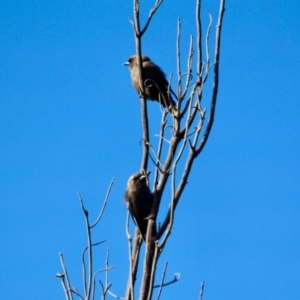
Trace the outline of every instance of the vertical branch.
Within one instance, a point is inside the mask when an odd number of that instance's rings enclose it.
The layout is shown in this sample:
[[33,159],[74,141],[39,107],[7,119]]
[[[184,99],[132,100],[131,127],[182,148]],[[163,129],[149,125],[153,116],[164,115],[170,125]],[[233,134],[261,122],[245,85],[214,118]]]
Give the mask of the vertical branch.
[[133,287],[134,287],[133,282],[133,273],[132,268],[133,264],[132,247],[132,238],[129,232],[129,224],[130,214],[128,209],[127,213],[126,224],[126,232],[128,241],[129,253],[129,275],[127,291],[128,297],[127,295],[126,299],[130,299],[129,296],[129,294],[132,300],[134,299],[133,296],[134,292]]
[[181,26],[181,22],[180,18],[178,18],[177,25],[177,49],[177,67],[178,85],[178,90],[179,108],[180,111],[180,103],[182,99],[181,100],[182,88],[182,82],[181,69],[180,48],[180,42]]
[[127,286],[125,299],[128,300],[134,300],[134,288],[138,266],[140,250],[142,243],[142,237],[137,228],[136,230],[134,242],[135,242],[132,252],[132,244],[131,246],[132,241],[129,241],[129,249],[130,271]]
[[[141,167],[141,172],[147,173],[148,160],[149,156],[149,147],[150,143],[149,138],[149,131],[146,100],[145,94],[144,83],[142,75],[141,46],[141,38],[150,23],[152,17],[162,2],[162,0],[156,0],[155,6],[150,12],[145,28],[141,31],[140,27],[139,12],[139,0],[134,0],[135,39],[136,45],[137,61],[139,81],[141,92],[141,106],[142,116],[143,138],[144,143]],[[153,239],[155,227],[155,217],[148,219],[148,226],[146,238],[146,253],[143,276],[141,290],[141,299],[147,299],[148,295],[153,291],[148,289],[151,284],[151,279],[150,275],[154,252],[154,243]]]
[[[88,212],[85,208],[83,202],[82,198],[80,194],[78,194],[79,199],[80,201],[81,207],[84,213],[86,225],[87,236],[88,242],[87,240],[88,258],[88,282],[86,288],[86,299],[89,300],[90,298],[91,291],[92,287],[92,272],[93,268],[92,251],[92,243],[91,232],[91,228],[89,223]],[[84,282],[86,285],[86,278],[83,279],[85,279]]]
[[156,161],[156,165],[154,179],[153,186],[154,184],[154,190],[156,189],[157,181],[158,181],[159,167],[158,167],[160,163],[162,148],[164,140],[165,129],[166,127],[167,121],[166,123],[166,118],[167,114],[165,109],[162,114],[162,118],[160,128],[159,140],[157,152],[156,158],[157,157]]
[[107,191],[106,196],[104,201],[100,212],[99,215],[94,223],[90,227],[92,228],[96,226],[99,222],[100,221],[106,207],[108,200],[112,187],[112,186],[114,182],[114,178],[113,177],[110,183]]
[[158,246],[157,241],[155,241],[154,246],[154,251],[151,268],[150,271],[150,277],[148,291],[148,297],[145,299],[150,300],[151,300],[153,292],[154,279],[155,277],[156,267],[158,259],[159,254],[159,250]]
[[197,73],[199,77],[198,81],[199,80],[200,82],[200,76],[202,68],[202,35],[201,16],[200,17],[201,10],[201,0],[197,0],[196,9],[196,16],[197,34]]
[[203,299],[204,285],[205,285],[204,281],[202,282],[201,283],[200,289],[199,300],[201,300]]
[[[108,280],[109,272],[109,250],[107,250],[107,254],[105,264],[105,271],[106,269],[105,276],[105,289],[107,292],[108,287],[110,286],[109,283],[109,278]],[[106,293],[105,292],[103,296],[105,300],[105,297]]]
[[[150,298],[148,298],[152,293],[152,289],[150,289],[152,282],[150,281],[154,280],[154,275],[156,275],[151,273],[156,271],[155,270],[155,262],[154,258],[155,250],[155,242],[149,236],[152,232],[151,233],[152,228],[152,224],[151,224],[153,220],[150,219],[148,222],[148,227],[146,241],[146,251],[144,261],[144,266],[142,283],[140,293],[140,300],[146,300]],[[153,269],[154,266],[154,271]]]
[[211,101],[210,114],[206,129],[200,144],[195,153],[195,156],[198,156],[201,152],[205,145],[208,139],[214,120],[215,110],[217,98],[218,91],[219,75],[219,65],[220,53],[221,33],[223,17],[225,9],[225,0],[221,0],[220,3],[220,7],[218,20],[216,28],[215,48],[214,63],[214,77],[212,95]]
[[[91,231],[100,221],[105,209],[114,180],[113,178],[108,189],[106,195],[102,208],[96,220],[93,225],[90,225],[89,216],[88,212],[84,206],[83,200],[80,194],[78,192],[78,197],[80,201],[81,208],[83,212],[85,220],[86,233],[87,239],[87,245],[82,253],[82,264],[83,270],[82,272],[83,280],[84,296],[81,295],[75,286],[71,285],[66,268],[64,262],[62,253],[59,254],[64,273],[57,275],[61,280],[68,300],[73,300],[73,294],[77,295],[80,300],[89,300],[94,299],[95,295],[95,280],[96,276],[100,271],[97,272],[93,275],[93,247],[103,243],[105,240],[92,244],[92,235]],[[85,254],[87,251],[88,261],[89,262],[85,263]]]
[[64,292],[66,299],[66,300],[70,300],[68,294],[67,287],[66,287],[64,274],[59,273],[59,274],[56,275],[56,277],[60,278]]
[[180,47],[180,42],[181,26],[181,22],[180,18],[178,18],[177,25],[177,40],[176,44],[177,54],[177,73],[178,81],[177,85],[178,105],[178,115],[173,119],[174,133],[172,134],[177,135],[180,129],[180,125],[181,117],[180,113],[181,109],[181,103],[183,99],[182,96],[182,83],[181,66]]
[[72,292],[71,290],[71,286],[67,270],[65,266],[63,255],[61,252],[59,254],[61,263],[63,270],[64,274],[63,272],[63,286],[66,293],[66,296],[67,300],[73,300]]
[[210,72],[209,71],[210,58],[209,43],[210,31],[212,22],[212,18],[211,14],[207,11],[207,13],[209,17],[210,21],[209,19],[209,24],[207,29],[206,40],[206,73]]
[[[218,90],[219,70],[219,54],[221,30],[225,0],[220,0],[220,8],[216,34],[214,62],[214,74],[213,87],[210,106],[210,115],[202,139],[199,143],[198,141],[204,123],[205,111],[201,107],[202,89],[208,75],[203,72],[209,73],[210,69],[209,62],[209,56],[208,39],[211,23],[211,16],[206,41],[206,50],[207,62],[206,70],[203,62],[202,45],[202,27],[200,14],[201,12],[201,0],[197,0],[196,5],[197,49],[197,81],[193,86],[191,94],[185,105],[183,112],[173,116],[173,132],[168,151],[167,156],[160,171],[160,158],[165,127],[165,123],[161,123],[161,131],[157,154],[154,185],[154,201],[151,213],[148,219],[148,225],[146,237],[143,275],[140,292],[139,300],[150,300],[152,296],[153,285],[157,261],[168,237],[172,226],[175,208],[187,183],[188,178],[195,159],[200,153],[205,145],[211,130],[213,124]],[[141,39],[147,28],[154,12],[158,7],[162,1],[156,0],[156,7],[150,12],[150,16],[143,30],[140,29],[139,10],[139,0],[134,0],[134,17],[135,21],[134,25],[139,83],[140,91],[143,134],[143,151],[140,171],[146,174],[148,163],[150,143],[147,110],[142,70],[141,49]],[[191,38],[191,43],[188,64],[187,82],[184,91],[182,91],[182,80],[183,76],[181,70],[180,36],[181,22],[179,17],[178,21],[177,44],[177,67],[178,83],[177,92],[179,113],[181,103],[188,89],[191,78],[193,49]],[[172,165],[172,200],[168,214],[162,226],[154,239],[155,220],[158,212],[162,195],[169,178]],[[190,147],[185,159],[182,175],[176,188],[175,178],[177,165],[182,156],[187,142]],[[134,300],[133,290],[134,284],[134,266],[135,258],[135,253],[131,253],[131,271],[129,288],[127,287],[126,299]],[[184,128],[180,128],[180,122],[187,110],[189,111]],[[168,226],[168,229],[160,246],[155,239],[159,239],[165,231]],[[178,145],[181,145],[178,155],[176,156]],[[194,130],[192,127],[194,122],[198,122]],[[188,137],[193,136],[194,142],[192,143]],[[138,256],[140,248],[137,248],[136,256]],[[138,235],[136,235],[135,242],[137,243]],[[193,104],[195,95],[197,100]],[[199,116],[199,123],[197,120]]]
[[159,291],[157,297],[157,299],[155,300],[159,300],[162,290],[164,283],[164,281],[165,277],[168,264],[168,262],[165,262],[165,265],[163,270],[161,282],[159,287]]
[[84,294],[86,295],[87,293],[87,289],[86,270],[85,257],[85,253],[87,249],[87,247],[83,250],[82,255],[82,266],[83,280]]
[[141,113],[142,117],[143,139],[143,152],[142,159],[141,167],[140,169],[142,173],[147,171],[148,162],[149,142],[149,130],[148,121],[147,108],[144,85],[144,81],[142,75],[142,62],[141,57],[142,53],[141,44],[141,36],[142,36],[140,28],[139,11],[139,0],[134,0],[134,23],[135,35],[135,39],[138,67],[138,72],[139,84],[141,92]]
[[185,86],[182,94],[182,98],[184,98],[187,92],[190,85],[190,82],[192,78],[192,66],[194,50],[193,49],[193,36],[191,36],[190,39],[190,43],[188,59],[187,68],[187,73],[185,74],[187,77]]

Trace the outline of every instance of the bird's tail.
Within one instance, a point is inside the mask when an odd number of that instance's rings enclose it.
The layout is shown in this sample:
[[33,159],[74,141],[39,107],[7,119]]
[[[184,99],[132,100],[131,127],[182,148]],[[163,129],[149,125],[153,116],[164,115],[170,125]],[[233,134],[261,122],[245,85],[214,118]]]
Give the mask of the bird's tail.
[[[178,109],[176,103],[173,99],[170,92],[168,91],[169,92],[162,94],[161,92],[159,95],[160,100],[159,101],[163,106],[164,107],[168,109],[173,116],[177,115]],[[171,89],[170,91],[173,93],[174,93]]]

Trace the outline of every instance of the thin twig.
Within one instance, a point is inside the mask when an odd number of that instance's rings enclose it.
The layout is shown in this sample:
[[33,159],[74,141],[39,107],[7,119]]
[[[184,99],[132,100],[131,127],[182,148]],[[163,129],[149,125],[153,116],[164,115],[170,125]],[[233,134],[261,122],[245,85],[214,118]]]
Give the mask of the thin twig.
[[129,231],[129,224],[130,214],[129,210],[127,210],[126,227],[126,233],[128,241],[129,257],[129,274],[128,289],[130,290],[131,300],[135,299],[133,297],[134,292],[133,287],[133,277],[132,272],[133,264],[132,247],[132,238]]
[[157,0],[155,5],[153,9],[151,9],[149,14],[148,19],[143,29],[141,30],[140,35],[141,37],[144,34],[147,29],[154,14],[162,3],[164,1],[162,0]]
[[92,228],[96,226],[100,220],[103,214],[109,197],[112,187],[112,186],[114,182],[114,178],[113,177],[110,183],[107,191],[106,196],[104,200],[103,205],[98,217],[93,225],[90,226],[90,228]]
[[[163,286],[164,287],[172,284],[178,281],[179,281],[180,277],[180,274],[179,273],[175,273],[174,276],[174,278],[168,282],[164,283]],[[160,285],[156,285],[152,288],[156,288],[160,287]]]
[[201,283],[200,289],[199,300],[202,300],[203,296],[205,282],[204,281],[202,282]]
[[200,74],[202,69],[202,33],[201,18],[200,14],[201,10],[201,0],[197,0],[196,7],[196,16],[197,34],[197,71],[199,78],[199,82],[201,78]]
[[207,124],[206,129],[200,144],[195,154],[197,156],[200,154],[206,143],[208,139],[214,120],[215,110],[217,99],[218,90],[219,76],[219,65],[220,53],[221,33],[223,17],[225,9],[225,0],[221,0],[220,5],[219,16],[216,28],[215,54],[214,59],[214,82],[213,87],[212,96],[209,119]]
[[124,300],[126,298],[121,298],[123,297],[118,296],[110,291],[109,289],[107,292],[107,293],[111,295],[113,297],[120,300]]
[[66,297],[66,300],[69,300],[69,296],[65,282],[65,275],[61,273],[57,273],[56,276],[56,277],[60,278],[61,283]]
[[84,205],[83,200],[80,194],[78,192],[78,195],[80,202],[82,210],[84,214],[86,226],[87,238],[88,258],[88,280],[86,275],[85,266],[84,268],[83,277],[84,281],[85,293],[86,299],[89,299],[91,293],[92,287],[92,276],[93,270],[92,272],[93,267],[92,252],[92,240],[89,220],[88,216],[88,212],[85,208]]
[[64,277],[64,282],[66,283],[66,287],[68,298],[66,299],[70,300],[73,300],[73,298],[71,290],[71,285],[68,274],[64,261],[63,254],[61,252],[59,253],[61,264],[63,269],[63,273],[65,278]]
[[[85,253],[88,249],[88,246],[86,246],[82,253],[82,260],[83,274],[83,278],[87,278],[86,277],[86,270],[85,257]],[[93,243],[91,246],[93,247],[101,244],[107,241],[105,240],[103,240],[96,243]],[[95,288],[95,278],[93,281],[93,291]],[[85,295],[86,293],[86,284],[85,286]],[[94,292],[92,292],[93,294],[93,298],[94,296]],[[85,284],[86,282],[86,280],[84,279]]]
[[109,250],[108,248],[105,262],[105,270],[106,268],[105,275],[105,291],[106,291],[104,295],[104,297],[105,299],[105,295],[107,291],[111,285],[112,284],[107,283],[109,282],[108,275],[109,277]]
[[111,283],[106,287],[105,292],[105,296],[108,292],[109,294],[109,290],[112,285],[112,283]]
[[209,45],[209,41],[210,31],[212,23],[212,17],[208,10],[206,10],[207,13],[209,17],[209,24],[207,29],[206,40],[206,71],[208,74],[208,69],[210,62],[210,56]]
[[143,135],[143,139],[145,142],[143,146],[143,152],[141,165],[140,170],[142,172],[147,170],[148,162],[148,154],[149,130],[147,110],[147,106],[145,94],[144,82],[142,74],[142,61],[141,57],[142,53],[141,44],[141,36],[142,36],[140,28],[139,11],[139,0],[134,0],[134,18],[135,38],[136,48],[137,62],[137,66],[139,82],[139,86],[141,91],[141,109],[142,121]]
[[101,287],[102,293],[102,298],[100,299],[104,300],[105,298],[105,290],[104,286],[101,281],[100,279],[99,282]]
[[[154,246],[154,252],[152,260],[152,264],[150,270],[151,273],[150,276],[148,290],[148,297],[146,297],[147,300],[151,300],[153,292],[153,287],[155,275],[156,270],[156,266],[159,254],[158,241],[154,241],[156,242],[152,243],[152,246]],[[152,247],[151,250],[153,250]]]
[[75,294],[77,296],[82,300],[84,300],[86,299],[82,296],[81,296],[79,292],[76,288],[77,287],[71,286],[71,292]]
[[162,290],[164,282],[164,279],[165,277],[168,264],[168,262],[165,262],[165,265],[163,270],[161,282],[159,286],[159,292],[158,290],[157,300],[159,300]]
[[[178,98],[181,99],[182,91],[181,74],[181,68],[180,63],[181,65],[180,48],[180,44],[181,26],[181,22],[180,18],[178,18],[177,23],[177,68],[178,84],[178,88],[177,95],[178,93]],[[179,99],[179,109],[180,111],[180,106],[181,102]]]
[[193,76],[192,75],[192,64],[194,51],[193,50],[193,36],[191,36],[190,39],[189,55],[188,56],[187,72],[184,74],[183,75],[187,74],[186,84],[181,97],[184,98],[187,92],[190,85],[190,82]]
[[[162,114],[162,116],[160,128],[159,140],[157,152],[157,159],[160,160],[161,156],[162,149],[163,145],[164,136],[165,132],[165,128],[167,123],[166,118],[167,113],[164,111]],[[158,178],[159,171],[156,167],[154,179],[153,185],[154,183],[154,190],[156,186]]]
[[153,154],[155,158],[156,159],[152,158],[152,157],[150,153],[149,152],[149,156],[153,163],[156,167],[157,168],[160,170],[160,164],[163,168],[163,163],[161,162],[154,149],[152,145],[149,142],[149,146],[152,151]]

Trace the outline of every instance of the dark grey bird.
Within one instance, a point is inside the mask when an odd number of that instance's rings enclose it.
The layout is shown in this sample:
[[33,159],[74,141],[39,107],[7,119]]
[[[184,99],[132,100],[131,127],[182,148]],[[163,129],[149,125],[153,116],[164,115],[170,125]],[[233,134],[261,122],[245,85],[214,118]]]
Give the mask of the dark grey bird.
[[[142,76],[144,81],[145,93],[146,98],[151,100],[155,100],[162,104],[164,108],[169,108],[172,114],[177,110],[175,101],[173,99],[171,93],[176,97],[175,93],[171,89],[164,73],[159,66],[152,62],[148,56],[141,55],[142,63]],[[140,94],[140,89],[138,72],[137,61],[137,56],[134,55],[129,58],[129,60],[123,64],[129,66],[130,71],[132,83],[136,91]]]
[[130,177],[127,184],[127,188],[125,192],[124,198],[129,210],[131,215],[140,231],[145,241],[147,230],[148,221],[151,211],[154,197],[149,188],[146,181],[146,176],[140,173],[136,173]]

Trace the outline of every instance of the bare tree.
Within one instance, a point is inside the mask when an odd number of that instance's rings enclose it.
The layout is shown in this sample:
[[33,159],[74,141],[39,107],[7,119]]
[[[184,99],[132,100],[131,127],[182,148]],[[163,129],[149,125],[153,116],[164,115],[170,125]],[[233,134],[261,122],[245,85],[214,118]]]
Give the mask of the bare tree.
[[[111,285],[108,280],[109,266],[108,254],[103,270],[93,272],[93,247],[103,242],[93,243],[91,229],[96,226],[101,218],[104,208],[102,210],[94,224],[90,224],[87,212],[80,197],[81,206],[85,216],[88,241],[87,246],[82,255],[84,291],[84,295],[80,294],[76,288],[72,286],[61,254],[61,261],[63,272],[57,275],[61,280],[65,294],[67,300],[73,299],[73,295],[86,300],[95,299],[95,278],[99,272],[105,272],[106,276],[105,282],[100,282],[103,300],[107,294],[119,299],[134,300],[137,274],[139,265],[141,246],[145,244],[145,256],[143,262],[143,272],[138,300],[152,300],[154,287],[158,290],[157,300],[159,299],[164,286],[171,284],[179,280],[179,275],[175,274],[173,279],[166,282],[165,278],[167,267],[166,262],[161,280],[158,286],[154,284],[157,263],[171,232],[173,224],[175,211],[187,183],[188,178],[195,160],[203,150],[209,137],[213,125],[218,92],[219,76],[221,34],[222,24],[225,7],[225,0],[220,0],[219,13],[216,24],[214,46],[213,50],[209,48],[209,41],[213,20],[211,15],[207,12],[209,24],[203,35],[200,15],[201,9],[201,0],[196,0],[196,21],[197,33],[196,42],[191,36],[186,71],[181,71],[181,43],[180,32],[181,22],[178,18],[177,47],[177,112],[170,114],[169,108],[163,109],[156,149],[154,149],[154,142],[150,139],[145,87],[142,69],[142,38],[150,24],[156,12],[164,0],[157,0],[150,12],[144,26],[140,26],[140,4],[138,0],[134,0],[134,19],[131,23],[133,27],[135,38],[141,105],[141,114],[143,133],[143,147],[140,172],[149,177],[148,166],[150,162],[154,165],[153,188],[154,201],[149,218],[145,243],[138,229],[136,229],[133,240],[129,231],[129,212],[127,219],[126,230],[128,239],[129,257],[129,274],[125,298],[118,297],[112,293],[110,289]],[[156,232],[157,215],[160,209],[162,198],[168,183],[171,189],[171,198],[167,212],[161,225]],[[212,83],[209,93],[204,94],[204,86]],[[203,297],[204,282],[201,286],[199,300]],[[111,182],[103,207],[105,207],[112,184]],[[203,106],[203,99],[209,102],[208,109]],[[170,99],[165,99],[164,103],[170,103]],[[88,260],[84,260],[86,253]],[[212,80],[207,79],[211,76]]]
[[[164,248],[172,229],[174,213],[185,187],[194,162],[204,148],[210,134],[214,119],[218,91],[221,33],[223,16],[225,9],[225,0],[221,0],[216,28],[214,56],[211,63],[210,57],[209,40],[212,23],[212,16],[208,13],[210,22],[205,35],[203,35],[200,15],[201,9],[201,1],[197,0],[196,9],[197,38],[196,43],[196,72],[193,72],[194,58],[194,42],[192,37],[190,43],[189,54],[187,60],[187,71],[181,72],[180,37],[180,18],[178,22],[177,49],[177,75],[178,79],[177,86],[177,113],[171,115],[167,109],[162,112],[162,118],[157,149],[155,151],[149,136],[149,131],[147,109],[145,93],[145,83],[142,70],[142,39],[155,13],[159,8],[163,1],[157,0],[147,19],[145,26],[141,29],[140,22],[140,1],[134,0],[134,21],[131,21],[135,33],[136,51],[139,71],[143,135],[143,152],[140,172],[147,174],[149,157],[155,166],[154,183],[154,202],[148,223],[148,228],[146,240],[146,252],[143,269],[143,275],[139,299],[144,300],[152,298],[157,261]],[[142,241],[137,232],[135,236],[135,245],[131,254],[131,270],[125,299],[134,299],[134,288],[140,248]],[[153,239],[156,223],[156,219],[160,206],[163,193],[170,178],[172,194],[167,216]],[[210,94],[210,107],[208,112],[202,105],[204,86],[212,70],[213,74],[213,85]],[[180,174],[178,169],[179,161],[184,164],[183,170]],[[161,157],[163,148],[167,153],[166,158]],[[208,113],[208,121],[205,120]],[[192,81],[193,77],[197,79]]]
[[82,211],[84,215],[86,231],[87,241],[87,245],[84,249],[82,253],[82,264],[83,286],[84,293],[82,295],[77,288],[72,284],[69,276],[67,270],[63,255],[62,253],[59,253],[61,264],[63,271],[62,273],[57,273],[56,275],[61,281],[65,296],[67,300],[73,300],[75,295],[78,299],[85,300],[90,300],[95,299],[96,278],[99,273],[105,273],[105,278],[104,282],[99,281],[101,287],[102,293],[102,299],[104,299],[109,292],[111,285],[108,280],[109,269],[113,268],[109,266],[109,250],[107,254],[104,268],[100,270],[94,271],[93,252],[93,248],[105,242],[105,240],[94,242],[92,236],[92,231],[99,223],[102,217],[106,207],[114,180],[113,178],[108,189],[101,209],[94,223],[90,223],[89,214],[84,205],[83,199],[79,193],[78,195],[81,206]]

